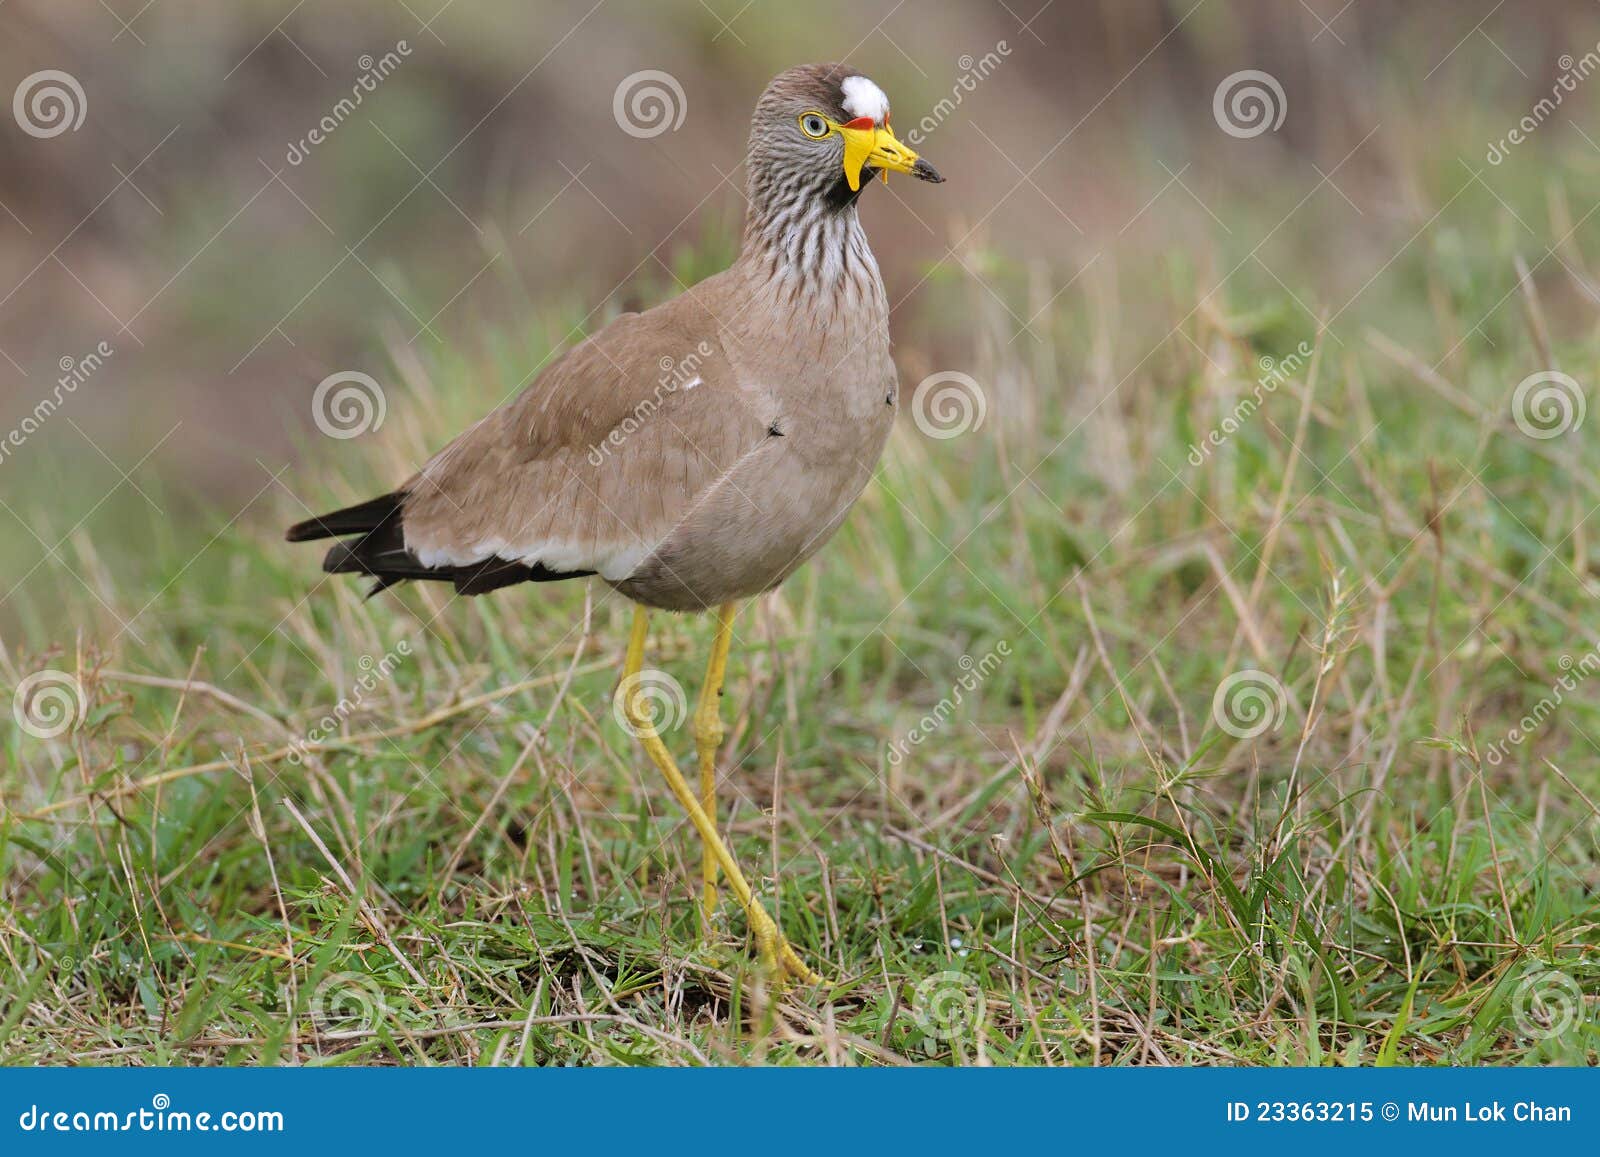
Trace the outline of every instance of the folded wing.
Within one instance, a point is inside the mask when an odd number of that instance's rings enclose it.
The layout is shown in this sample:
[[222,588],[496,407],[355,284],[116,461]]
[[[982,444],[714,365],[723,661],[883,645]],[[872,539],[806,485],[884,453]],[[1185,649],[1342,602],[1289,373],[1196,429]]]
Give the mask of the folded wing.
[[723,474],[764,439],[774,416],[766,394],[741,384],[720,340],[715,316],[691,292],[644,314],[624,315],[550,364],[522,393],[464,432],[394,493],[298,524],[289,531],[290,541],[352,535],[329,551],[323,569],[372,575],[379,589],[410,579],[450,581],[465,595],[512,584],[597,574],[614,582],[634,571]]

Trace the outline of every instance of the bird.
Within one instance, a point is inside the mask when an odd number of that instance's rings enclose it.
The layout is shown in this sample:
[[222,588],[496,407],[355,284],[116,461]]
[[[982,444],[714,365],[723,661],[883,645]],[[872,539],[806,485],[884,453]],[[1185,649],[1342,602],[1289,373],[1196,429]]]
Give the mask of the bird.
[[[470,597],[517,584],[597,577],[636,606],[616,699],[623,718],[682,806],[702,842],[700,912],[707,929],[724,876],[743,910],[762,965],[778,982],[821,983],[756,896],[717,828],[716,768],[724,731],[719,709],[738,605],[779,586],[833,536],[866,486],[883,451],[899,406],[885,285],[860,221],[858,201],[873,179],[895,173],[941,184],[939,171],[896,137],[884,89],[858,70],[841,64],[811,64],[785,70],[766,86],[754,108],[745,159],[747,206],[739,256],[727,267],[644,312],[621,314],[547,364],[517,395],[456,437],[393,492],[292,525],[289,542],[336,538],[322,563],[325,572],[374,578],[369,596],[405,581],[439,581]],[[710,655],[691,725],[700,769],[697,793],[657,730],[644,661],[652,610],[715,615]]]

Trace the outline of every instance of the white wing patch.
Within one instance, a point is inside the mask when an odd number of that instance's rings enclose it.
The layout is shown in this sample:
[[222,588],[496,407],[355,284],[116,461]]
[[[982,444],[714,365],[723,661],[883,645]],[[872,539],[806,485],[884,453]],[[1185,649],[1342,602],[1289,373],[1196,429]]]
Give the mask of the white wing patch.
[[856,75],[845,78],[840,84],[844,98],[843,105],[846,112],[853,118],[868,117],[878,124],[882,124],[889,114],[890,106],[886,94],[872,81],[864,76]]
[[545,542],[531,548],[516,547],[496,537],[479,542],[465,551],[444,548],[410,547],[424,567],[472,566],[492,558],[520,562],[529,566],[540,564],[553,571],[594,571],[607,580],[618,581],[629,576],[652,551],[652,547],[642,541],[596,546],[563,541]]

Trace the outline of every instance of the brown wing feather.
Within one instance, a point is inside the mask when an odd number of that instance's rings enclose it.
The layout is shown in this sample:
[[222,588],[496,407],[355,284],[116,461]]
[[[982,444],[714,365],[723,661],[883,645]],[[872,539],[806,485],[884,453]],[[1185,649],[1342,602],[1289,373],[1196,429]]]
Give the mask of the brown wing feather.
[[403,523],[405,546],[426,565],[469,565],[495,556],[560,571],[593,570],[608,578],[621,577],[651,552],[705,491],[766,436],[776,405],[765,391],[741,383],[719,335],[717,277],[654,310],[617,319],[550,365],[522,393],[453,441],[404,486]]

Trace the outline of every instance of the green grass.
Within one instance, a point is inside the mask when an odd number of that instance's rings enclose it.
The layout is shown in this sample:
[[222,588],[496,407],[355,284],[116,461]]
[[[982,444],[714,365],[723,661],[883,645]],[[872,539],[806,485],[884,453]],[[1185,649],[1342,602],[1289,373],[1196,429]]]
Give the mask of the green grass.
[[[957,334],[988,399],[982,428],[944,441],[902,420],[879,475],[834,543],[781,592],[742,613],[724,706],[723,822],[738,856],[826,987],[775,992],[754,965],[744,919],[726,902],[706,939],[691,904],[699,850],[677,805],[610,710],[630,609],[599,587],[531,587],[471,601],[420,588],[364,603],[356,586],[317,575],[316,552],[277,541],[286,522],[384,485],[496,400],[559,340],[571,318],[551,311],[524,335],[493,335],[476,361],[402,359],[383,431],[354,442],[319,442],[247,507],[191,514],[184,532],[135,511],[123,541],[77,536],[40,570],[71,619],[22,603],[22,638],[1,655],[11,682],[47,667],[75,674],[87,701],[83,724],[50,742],[7,729],[0,829],[0,1052],[19,1063],[897,1064],[1498,1064],[1595,1062],[1600,928],[1600,685],[1580,685],[1519,744],[1502,742],[1593,643],[1595,420],[1548,442],[1527,438],[1508,417],[1512,386],[1552,364],[1592,382],[1600,348],[1555,261],[1519,293],[1512,256],[1560,237],[1540,188],[1516,204],[1539,238],[1518,237],[1488,196],[1466,195],[1325,338],[1276,281],[1252,269],[1209,293],[1238,255],[1168,260],[1135,290],[1102,284],[1064,295],[1028,338],[978,289],[969,301],[937,277],[916,315],[896,319],[902,351]],[[1319,353],[1197,466],[1188,449],[1249,393],[1261,356],[1283,359],[1304,339]],[[1282,686],[1261,735],[1237,739],[1213,715],[1218,685],[1249,668]],[[658,615],[649,660],[697,694],[709,623]],[[1028,317],[1028,272],[981,253],[972,262]],[[320,721],[403,641],[409,649],[334,727]],[[328,735],[298,764],[283,751],[315,729]],[[683,725],[666,736],[688,769],[693,739]],[[1433,210],[1394,229],[1394,250]]]

